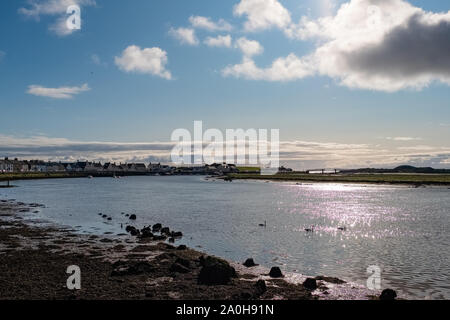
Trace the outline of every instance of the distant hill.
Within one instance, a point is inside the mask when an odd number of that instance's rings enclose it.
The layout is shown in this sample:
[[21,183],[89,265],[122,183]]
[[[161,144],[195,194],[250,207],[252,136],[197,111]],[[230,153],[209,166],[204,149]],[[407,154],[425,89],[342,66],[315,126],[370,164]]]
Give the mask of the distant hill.
[[431,167],[416,167],[407,165],[403,165],[397,167],[393,169],[383,169],[369,168],[365,168],[345,170],[341,170],[341,173],[411,173],[434,174],[450,174],[450,169],[435,169]]

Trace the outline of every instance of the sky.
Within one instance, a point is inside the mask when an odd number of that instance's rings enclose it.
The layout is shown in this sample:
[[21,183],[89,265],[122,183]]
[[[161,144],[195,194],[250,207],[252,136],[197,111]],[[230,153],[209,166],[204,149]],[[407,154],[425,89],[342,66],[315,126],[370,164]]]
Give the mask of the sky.
[[[192,0],[188,1],[146,0],[2,0],[0,7],[0,156],[63,161],[88,160],[113,161],[166,161],[174,144],[170,139],[174,129],[183,128],[193,131],[194,120],[201,120],[205,129],[280,129],[280,162],[296,169],[367,167],[393,167],[404,164],[450,168],[450,3],[444,0]],[[80,6],[81,29],[69,29],[67,8],[72,5]]]

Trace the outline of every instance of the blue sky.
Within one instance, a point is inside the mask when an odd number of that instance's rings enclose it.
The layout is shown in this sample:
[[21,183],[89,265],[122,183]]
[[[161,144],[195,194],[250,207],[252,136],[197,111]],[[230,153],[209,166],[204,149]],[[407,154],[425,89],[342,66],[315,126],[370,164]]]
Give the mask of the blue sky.
[[[445,58],[428,58],[427,53],[407,54],[412,66],[400,60],[387,61],[397,53],[402,57],[408,49],[408,42],[401,48],[389,47],[388,35],[396,35],[400,44],[406,28],[419,27],[437,38],[420,40],[443,56],[449,56],[448,46],[438,38],[449,31],[449,2],[442,0],[414,1],[386,0],[398,9],[381,5],[382,19],[394,15],[391,29],[374,29],[367,37],[374,37],[370,61],[362,49],[361,36],[355,34],[352,53],[345,57],[332,46],[337,42],[347,41],[344,26],[341,35],[330,34],[337,29],[340,6],[354,4],[348,11],[356,17],[358,6],[379,4],[377,0],[348,1],[266,0],[272,5],[267,12],[258,11],[255,6],[259,0],[228,1],[210,0],[175,1],[135,0],[130,3],[118,0],[33,0],[29,1],[7,0],[0,3],[0,154],[61,159],[61,153],[44,152],[38,147],[77,145],[67,159],[89,157],[105,160],[151,160],[159,157],[150,150],[139,152],[137,157],[105,151],[83,153],[82,145],[97,142],[118,144],[168,142],[172,131],[177,128],[192,129],[194,120],[202,120],[206,128],[279,128],[281,140],[286,142],[286,154],[297,154],[285,159],[290,165],[300,168],[319,166],[391,166],[402,163],[450,167],[449,63]],[[158,48],[167,59],[162,68],[171,78],[161,76],[161,70],[125,59],[125,49],[137,45],[140,50]],[[81,5],[81,30],[62,35],[53,25],[67,15],[57,8],[73,3]],[[408,24],[413,14],[418,12],[425,19],[430,19],[430,13],[438,13],[436,24],[441,23],[440,34],[425,26],[425,20]],[[280,69],[270,67],[275,59],[284,58],[291,54],[295,56],[285,75]],[[257,41],[263,50],[258,53],[249,53],[236,41],[243,38],[247,41]],[[220,47],[210,47],[205,42],[207,37],[230,36],[230,42]],[[206,29],[190,21],[189,17],[206,17],[220,30]],[[196,44],[176,36],[179,27],[195,32]],[[64,99],[49,95],[49,89],[57,90],[69,86],[72,96]],[[358,63],[336,67],[328,61],[329,57]],[[32,11],[35,4],[54,6],[56,11]],[[318,36],[314,26],[324,28]],[[413,75],[408,71],[420,65]],[[238,66],[246,60],[246,68]],[[383,69],[377,78],[372,75]],[[324,59],[324,49],[330,50]]]

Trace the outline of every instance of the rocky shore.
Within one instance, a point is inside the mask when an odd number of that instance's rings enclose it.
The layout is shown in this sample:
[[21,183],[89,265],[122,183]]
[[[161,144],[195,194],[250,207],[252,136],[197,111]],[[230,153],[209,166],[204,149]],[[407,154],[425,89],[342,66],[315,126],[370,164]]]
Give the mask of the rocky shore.
[[[344,281],[338,279],[322,277],[303,279],[294,282],[291,276],[282,274],[280,269],[267,270],[256,265],[251,259],[242,264],[235,264],[180,245],[176,246],[165,242],[183,234],[157,224],[140,230],[129,228],[130,235],[114,236],[78,235],[71,230],[48,225],[31,217],[39,204],[25,204],[11,200],[1,200],[0,205],[0,300],[40,299],[63,300],[71,299],[98,300],[134,299],[168,300],[175,299],[201,300],[296,299],[340,298],[332,295],[348,290],[357,293],[356,287],[345,285]],[[68,266],[77,265],[81,271],[81,290],[69,290],[66,284],[69,276],[66,272]],[[359,299],[370,299],[374,297],[365,291],[354,296]]]

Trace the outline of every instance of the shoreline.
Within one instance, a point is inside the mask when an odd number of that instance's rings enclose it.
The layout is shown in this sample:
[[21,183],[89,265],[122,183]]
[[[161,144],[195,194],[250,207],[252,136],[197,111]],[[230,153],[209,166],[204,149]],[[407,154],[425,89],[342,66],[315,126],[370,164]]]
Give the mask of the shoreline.
[[[254,174],[231,174],[227,176],[217,177],[217,179],[245,180],[266,181],[300,183],[330,183],[351,184],[384,185],[388,185],[392,186],[394,185],[414,187],[416,188],[432,186],[439,187],[450,187],[450,175],[446,176],[444,180],[449,180],[447,181],[432,181],[424,179],[414,181],[402,180],[402,174],[394,175],[397,180],[384,180],[381,178],[385,178],[382,174],[370,176],[373,179],[366,179],[356,175],[349,175],[336,177],[332,175],[314,175],[313,177],[304,175],[300,176],[278,175],[267,175],[269,176]],[[433,178],[437,175],[409,175],[415,178]],[[376,180],[378,178],[381,180]]]
[[[1,200],[0,208],[0,300],[19,300],[26,299],[39,300],[53,299],[116,300],[120,299],[149,300],[269,300],[277,299],[294,300],[339,299],[378,299],[379,292],[369,291],[338,279],[329,277],[316,277],[318,287],[315,291],[307,289],[302,284],[306,277],[302,275],[291,273],[285,273],[283,278],[273,278],[268,275],[268,269],[260,266],[248,268],[239,263],[228,261],[210,256],[234,268],[237,275],[227,284],[200,284],[198,279],[202,269],[202,262],[208,254],[182,246],[178,247],[164,242],[126,236],[108,235],[79,235],[67,228],[47,224],[43,221],[34,220],[31,212],[38,204],[29,205],[9,200]],[[71,265],[80,265],[82,277],[81,290],[72,291],[67,289],[66,284],[67,279],[66,268]],[[261,289],[261,279],[265,285]]]

